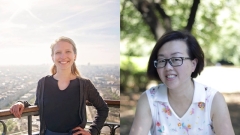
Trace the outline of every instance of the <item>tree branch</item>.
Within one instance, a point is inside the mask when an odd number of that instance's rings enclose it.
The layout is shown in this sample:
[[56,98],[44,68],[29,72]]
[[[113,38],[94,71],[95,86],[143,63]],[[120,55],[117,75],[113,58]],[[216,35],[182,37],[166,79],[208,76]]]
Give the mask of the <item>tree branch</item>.
[[163,8],[162,8],[160,3],[155,3],[155,6],[158,12],[159,12],[163,19],[164,24],[166,31],[171,31],[172,30],[171,19],[166,13]]
[[120,13],[120,29],[124,29],[123,26],[124,28],[124,24],[122,20],[123,20],[124,13],[127,0],[124,0],[122,5],[122,9]]
[[196,11],[197,13],[199,2],[200,4],[200,0],[193,0],[193,3],[189,17],[187,26],[184,28],[188,31],[191,32],[193,25],[195,21]]
[[144,20],[146,22],[150,28],[150,30],[154,36],[155,40],[157,40],[162,36],[165,31],[165,30],[158,20],[158,19],[154,12],[154,6],[146,0],[130,0],[132,1],[134,5],[140,13],[141,13]]

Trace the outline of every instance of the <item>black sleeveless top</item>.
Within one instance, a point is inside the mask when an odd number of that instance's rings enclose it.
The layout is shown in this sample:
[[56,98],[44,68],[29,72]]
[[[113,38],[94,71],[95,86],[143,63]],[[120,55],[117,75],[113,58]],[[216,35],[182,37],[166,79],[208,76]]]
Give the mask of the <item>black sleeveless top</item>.
[[44,108],[44,112],[43,117],[44,117],[47,129],[54,132],[64,133],[68,132],[79,125],[81,122],[79,117],[80,95],[80,89],[79,91],[80,85],[78,79],[71,80],[69,86],[64,90],[60,90],[58,86],[58,80],[54,79],[53,76],[47,76],[45,82],[43,100]]

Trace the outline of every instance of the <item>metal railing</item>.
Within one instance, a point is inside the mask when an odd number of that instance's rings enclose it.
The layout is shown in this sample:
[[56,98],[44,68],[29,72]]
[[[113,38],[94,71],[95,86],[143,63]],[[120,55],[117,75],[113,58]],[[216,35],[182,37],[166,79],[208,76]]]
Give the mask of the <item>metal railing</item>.
[[[39,108],[36,106],[29,106],[23,110],[22,117],[25,116],[29,117],[28,118],[28,135],[32,135],[32,116],[38,114]],[[3,120],[15,118],[13,115],[12,113],[11,115],[10,109],[3,109],[5,110],[0,110],[0,123],[4,126],[3,127],[2,135],[6,135],[7,131],[7,125],[2,121],[1,120]],[[120,128],[120,123],[105,122],[104,125],[110,128],[110,135],[115,135],[115,130],[118,128]],[[120,101],[118,100],[104,100],[108,105],[108,107],[113,107],[120,108]],[[92,106],[92,104],[88,102],[85,104],[88,106]],[[89,124],[92,122],[86,122]],[[119,116],[120,118],[120,113]]]

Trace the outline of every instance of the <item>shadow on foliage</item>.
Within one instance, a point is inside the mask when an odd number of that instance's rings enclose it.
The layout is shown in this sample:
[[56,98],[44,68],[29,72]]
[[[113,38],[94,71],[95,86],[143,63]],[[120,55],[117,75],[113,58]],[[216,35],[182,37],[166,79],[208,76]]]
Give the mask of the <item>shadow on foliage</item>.
[[127,93],[138,92],[142,92],[146,90],[146,87],[149,81],[149,79],[147,77],[146,72],[132,72],[128,70],[126,70],[120,69],[120,86],[121,92]]

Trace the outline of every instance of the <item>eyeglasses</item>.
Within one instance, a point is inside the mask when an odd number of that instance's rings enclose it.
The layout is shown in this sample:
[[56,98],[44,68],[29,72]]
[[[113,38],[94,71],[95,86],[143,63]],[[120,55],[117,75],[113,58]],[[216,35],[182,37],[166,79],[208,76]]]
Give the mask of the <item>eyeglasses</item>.
[[170,65],[174,67],[181,66],[183,64],[183,60],[188,59],[192,59],[188,57],[173,57],[169,59],[163,59],[155,60],[154,62],[154,66],[157,68],[162,68],[166,66],[166,65],[168,61]]

